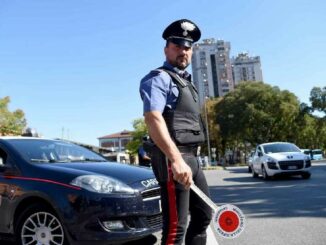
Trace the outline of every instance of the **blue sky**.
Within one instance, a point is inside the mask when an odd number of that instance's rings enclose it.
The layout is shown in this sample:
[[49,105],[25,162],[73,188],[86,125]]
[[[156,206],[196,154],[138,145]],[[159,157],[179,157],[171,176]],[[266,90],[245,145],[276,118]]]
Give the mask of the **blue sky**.
[[98,137],[127,129],[132,129],[132,120],[142,117],[142,105],[138,90],[140,80],[148,71],[161,65],[164,60],[163,47],[165,43],[161,36],[163,29],[175,19],[189,18],[198,24],[202,32],[202,39],[207,38],[223,39],[231,42],[231,57],[242,51],[247,51],[252,55],[259,55],[261,58],[264,82],[293,92],[301,102],[309,103],[309,95],[312,88],[326,86],[326,71],[325,67],[326,47],[326,2],[322,0],[276,0],[272,1],[254,0],[236,0],[232,1],[210,0],[199,1],[193,0],[169,0],[165,1],[145,0],[54,0],[0,0],[0,97],[11,96],[10,110],[21,109],[25,112],[28,125],[36,129],[47,138],[63,137],[86,143],[98,145]]

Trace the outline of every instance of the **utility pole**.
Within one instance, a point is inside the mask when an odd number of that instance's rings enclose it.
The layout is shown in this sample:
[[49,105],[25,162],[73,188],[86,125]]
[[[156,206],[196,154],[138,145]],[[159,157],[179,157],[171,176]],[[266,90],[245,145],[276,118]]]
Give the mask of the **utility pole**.
[[207,143],[208,153],[208,157],[209,165],[211,165],[211,152],[210,145],[209,130],[208,118],[206,105],[207,99],[207,97],[205,97],[204,105],[205,117],[206,131]]

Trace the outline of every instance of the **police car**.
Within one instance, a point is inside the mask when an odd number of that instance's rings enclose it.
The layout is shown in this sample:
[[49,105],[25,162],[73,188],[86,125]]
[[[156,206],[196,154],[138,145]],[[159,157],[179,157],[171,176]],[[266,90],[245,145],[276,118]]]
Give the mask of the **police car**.
[[123,164],[108,162],[101,156],[83,147],[65,141],[28,137],[0,137],[0,237],[16,240],[17,244],[54,244],[58,245],[67,244],[118,244],[146,236],[160,230],[162,225],[160,202],[160,191],[158,183],[150,169]]

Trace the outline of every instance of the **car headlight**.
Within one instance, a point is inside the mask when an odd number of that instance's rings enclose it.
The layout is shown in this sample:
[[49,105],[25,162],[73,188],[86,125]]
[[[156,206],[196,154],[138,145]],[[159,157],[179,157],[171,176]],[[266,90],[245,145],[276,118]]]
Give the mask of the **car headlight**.
[[132,188],[125,184],[113,178],[105,176],[97,175],[85,175],[77,177],[73,180],[72,180],[70,184],[76,186],[83,188],[89,191],[94,192],[106,194],[117,194],[119,193],[132,194],[135,192]]
[[275,163],[276,165],[276,160],[272,158],[271,159],[270,157],[266,159],[266,163]]
[[277,161],[271,158],[267,158],[266,163],[268,168],[271,169],[278,169],[276,162]]

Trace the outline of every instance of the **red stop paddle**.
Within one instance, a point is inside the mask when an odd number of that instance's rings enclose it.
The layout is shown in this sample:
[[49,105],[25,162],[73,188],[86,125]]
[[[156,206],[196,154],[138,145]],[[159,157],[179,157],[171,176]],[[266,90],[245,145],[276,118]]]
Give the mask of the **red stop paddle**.
[[237,207],[233,205],[229,204],[218,206],[204,193],[193,183],[190,188],[214,211],[212,222],[213,221],[214,232],[221,236],[225,238],[234,238],[240,235],[244,229],[245,223],[245,218],[241,210]]

